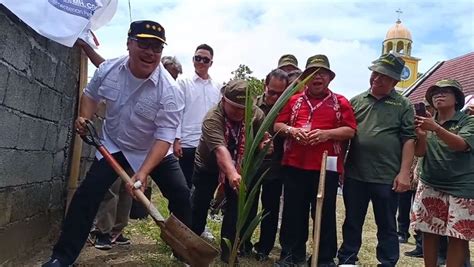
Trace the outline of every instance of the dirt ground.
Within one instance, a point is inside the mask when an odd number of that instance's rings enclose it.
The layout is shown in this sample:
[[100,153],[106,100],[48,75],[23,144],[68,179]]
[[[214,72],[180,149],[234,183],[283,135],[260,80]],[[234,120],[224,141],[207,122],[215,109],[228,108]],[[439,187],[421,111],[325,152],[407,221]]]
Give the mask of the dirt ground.
[[[159,229],[151,219],[138,221],[136,220],[131,220],[124,234],[131,239],[132,244],[127,246],[114,246],[111,250],[105,251],[99,250],[88,244],[84,248],[79,258],[76,262],[75,266],[183,266],[183,264],[175,260],[170,259],[171,251],[159,238]],[[376,239],[376,229],[371,208],[369,210],[364,227],[363,238],[364,242],[359,253],[360,262],[365,266],[376,266],[377,262],[375,255]],[[52,243],[45,241],[27,254],[6,266],[39,266],[50,257]],[[413,250],[415,240],[411,237],[408,244],[402,244],[400,247],[400,255],[399,266],[423,266],[422,259],[406,257],[403,252]],[[239,266],[272,266],[274,261],[278,259],[280,249],[277,241],[270,257],[270,261],[262,263],[252,258],[241,258]],[[344,206],[342,201],[342,197],[339,196],[337,206],[338,242],[339,246],[342,240],[341,229],[344,217]],[[208,225],[215,236],[219,236],[220,222],[209,221]],[[157,208],[166,215],[166,202],[160,200],[160,197],[153,196],[154,202],[160,203]],[[226,265],[217,258],[210,266],[224,266]],[[474,255],[473,247],[471,243],[471,254]],[[219,247],[217,243],[213,243],[214,247]],[[308,243],[308,251],[312,247]]]

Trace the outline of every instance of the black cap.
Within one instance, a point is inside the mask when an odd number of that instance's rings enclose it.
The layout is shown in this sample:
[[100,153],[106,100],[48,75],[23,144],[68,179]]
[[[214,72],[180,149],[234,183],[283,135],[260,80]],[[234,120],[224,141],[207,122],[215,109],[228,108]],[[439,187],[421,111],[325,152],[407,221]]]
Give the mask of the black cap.
[[159,23],[152,21],[146,20],[143,20],[139,21],[135,21],[130,24],[130,28],[128,32],[128,37],[141,38],[151,38],[156,39],[166,44],[165,30]]

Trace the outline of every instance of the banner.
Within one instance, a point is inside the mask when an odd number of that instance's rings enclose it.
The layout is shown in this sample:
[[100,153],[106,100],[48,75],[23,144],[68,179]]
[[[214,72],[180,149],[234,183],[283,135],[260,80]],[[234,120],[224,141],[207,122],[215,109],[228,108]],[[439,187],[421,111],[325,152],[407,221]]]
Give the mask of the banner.
[[48,38],[66,46],[72,47],[80,34],[84,31],[88,31],[91,28],[95,30],[104,25],[113,17],[117,8],[117,0],[21,0],[0,0],[0,4],[2,4],[34,30],[40,34]]

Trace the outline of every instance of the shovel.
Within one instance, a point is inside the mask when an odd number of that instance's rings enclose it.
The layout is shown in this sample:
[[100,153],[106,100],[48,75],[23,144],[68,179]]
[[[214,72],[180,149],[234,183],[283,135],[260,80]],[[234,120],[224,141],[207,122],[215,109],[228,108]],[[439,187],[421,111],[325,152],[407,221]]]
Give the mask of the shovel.
[[322,210],[323,206],[325,188],[326,166],[328,151],[324,151],[321,164],[320,176],[319,181],[318,190],[316,198],[316,207],[314,223],[313,244],[313,251],[311,261],[311,267],[316,267],[318,262],[319,249],[320,243],[321,221]]
[[[150,215],[161,230],[160,238],[172,248],[175,254],[193,267],[207,267],[219,253],[219,251],[202,239],[172,214],[166,220],[156,208],[140,190],[134,190],[134,193],[139,202],[144,205]],[[94,126],[90,121],[86,121],[88,135],[80,136],[86,143],[95,147],[120,177],[126,184],[132,184],[132,180],[129,176],[100,141]]]

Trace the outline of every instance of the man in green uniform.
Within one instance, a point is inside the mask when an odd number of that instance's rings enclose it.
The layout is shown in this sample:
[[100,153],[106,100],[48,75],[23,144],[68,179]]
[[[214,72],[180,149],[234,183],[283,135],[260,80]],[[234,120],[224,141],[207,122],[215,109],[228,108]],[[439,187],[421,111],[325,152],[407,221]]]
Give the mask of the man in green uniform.
[[[282,191],[281,161],[283,156],[284,144],[284,138],[277,134],[273,141],[273,153],[267,156],[263,162],[256,177],[259,178],[265,171],[269,170],[264,177],[261,186],[261,200],[264,217],[261,222],[259,241],[255,244],[256,260],[263,261],[269,260],[269,253],[273,248],[277,233],[279,212],[280,208],[280,198]],[[264,94],[258,97],[255,104],[267,115],[280,96],[283,94],[289,83],[289,79],[287,73],[280,69],[274,69],[266,76],[265,83],[265,89]],[[258,195],[257,193],[256,204],[249,217],[254,218],[257,212]],[[270,133],[273,137],[274,132],[270,129]]]
[[398,82],[405,62],[394,54],[386,54],[377,59],[369,68],[372,72],[370,79],[370,89],[354,97],[351,101],[355,114],[358,126],[356,136],[352,139],[347,161],[345,167],[345,180],[343,190],[344,201],[346,209],[346,216],[343,227],[343,243],[338,253],[339,264],[355,264],[358,259],[357,255],[361,245],[362,229],[369,202],[371,200],[378,230],[377,260],[384,266],[395,266],[399,258],[399,247],[395,215],[397,207],[397,192],[404,192],[410,188],[410,168],[413,160],[415,139],[414,126],[414,110],[409,100],[396,92],[394,88]]

